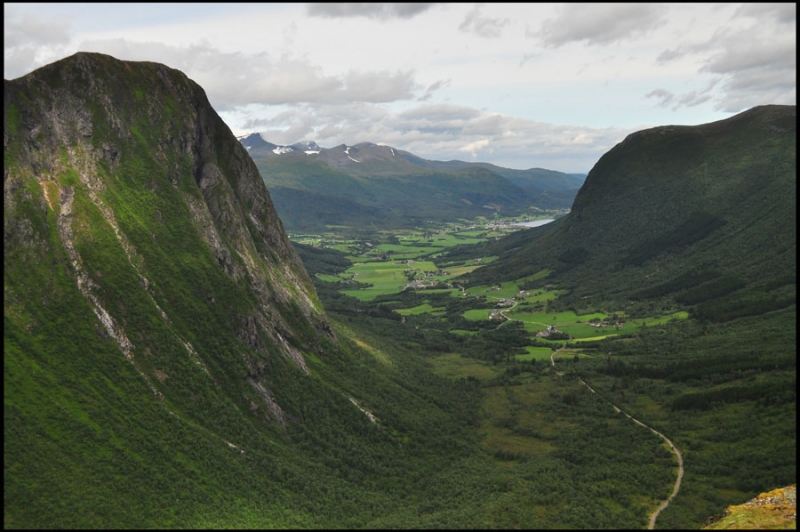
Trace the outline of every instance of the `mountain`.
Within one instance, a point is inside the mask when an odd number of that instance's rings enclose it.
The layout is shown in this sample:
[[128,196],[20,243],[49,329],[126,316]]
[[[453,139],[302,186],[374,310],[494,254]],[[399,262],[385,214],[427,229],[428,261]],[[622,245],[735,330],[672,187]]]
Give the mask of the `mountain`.
[[[202,89],[182,73],[157,63],[121,61],[103,54],[79,53],[4,84],[4,524],[6,528],[315,527],[358,526],[406,509],[404,480],[456,461],[469,449],[470,437],[455,410],[439,404],[412,361],[386,365],[348,339],[348,330],[332,326],[272,204],[270,196],[251,158],[211,107]],[[445,382],[440,388],[470,398]]]
[[[701,523],[732,499],[794,482],[796,332],[794,238],[795,108],[764,107],[715,125],[641,132],[614,149],[592,171],[569,218],[492,244],[504,256],[490,275],[515,279],[541,267],[552,270],[525,282],[562,284],[573,292],[551,307],[612,304],[651,305],[650,310],[690,309],[692,319],[642,329],[637,335],[587,342],[580,356],[551,365],[502,361],[492,366],[454,352],[467,345],[502,354],[527,339],[522,328],[481,323],[475,337],[451,335],[449,321],[479,301],[442,294],[449,316],[399,315],[383,302],[360,302],[331,288],[327,314],[305,268],[332,275],[350,264],[340,252],[308,248],[308,266],[301,264],[251,157],[212,109],[202,89],[180,72],[156,63],[120,61],[101,54],[79,53],[4,84],[4,526],[8,528],[555,528],[640,527],[671,486],[673,461],[658,437],[623,419],[584,387],[578,375],[601,394],[669,436],[685,454],[685,487],[657,522],[666,527]],[[401,176],[413,188],[437,192],[419,176],[467,181],[473,193],[497,194],[484,181],[506,188],[508,180],[484,167]],[[295,153],[270,159],[306,161],[306,187],[330,178],[357,197],[368,197],[371,182]],[[386,149],[342,149],[331,156],[387,167]],[[319,192],[320,206],[357,209],[366,218],[389,210],[344,199],[333,205]],[[431,369],[454,356],[467,372],[452,380]],[[484,447],[488,434],[509,438],[511,448]],[[388,172],[373,177],[388,190],[402,181]],[[660,203],[695,208],[688,213],[659,210]],[[595,201],[627,206],[629,211],[609,210]],[[642,202],[612,202],[631,192]],[[435,297],[406,292],[396,297]]]
[[266,157],[272,157],[288,153],[301,152],[309,152],[318,151],[321,149],[314,141],[302,141],[289,146],[279,146],[264,140],[260,134],[256,133],[248,134],[237,138],[247,150],[251,156]]
[[477,273],[482,278],[511,275],[521,277],[547,267],[561,273],[561,281],[572,290],[573,300],[621,300],[665,296],[700,303],[696,291],[710,290],[735,307],[742,298],[754,298],[770,307],[793,304],[796,257],[796,106],[762,106],[721,121],[697,126],[664,126],[633,133],[599,159],[576,196],[571,212],[555,223],[513,236],[504,242],[498,242],[490,252],[503,255],[499,261]]
[[[29,279],[36,271],[13,266],[49,255],[66,279],[78,280],[84,306],[103,318],[106,331],[128,355],[148,349],[148,340],[132,344],[125,336],[127,310],[110,296],[111,289],[99,273],[113,261],[119,275],[143,285],[142,303],[165,311],[164,326],[172,325],[167,310],[181,293],[161,276],[184,267],[185,254],[196,255],[193,267],[185,272],[184,288],[215,302],[224,286],[234,284],[249,294],[227,318],[237,336],[255,352],[267,353],[269,344],[304,367],[302,356],[285,343],[302,329],[324,331],[327,327],[306,272],[288,240],[267,191],[245,150],[230,140],[230,132],[208,104],[202,89],[181,74],[150,63],[136,64],[138,86],[130,87],[125,71],[134,67],[106,56],[79,53],[66,61],[45,67],[32,76],[5,83],[5,183],[6,235],[7,293],[14,301],[16,273]],[[121,257],[105,257],[97,240],[123,252]],[[157,98],[145,93],[141,87],[150,81],[162,88]]]
[[429,220],[449,221],[499,213],[505,215],[533,214],[542,209],[562,209],[568,207],[583,181],[582,176],[540,169],[522,170],[507,169],[484,163],[447,162],[429,161],[389,146],[367,143],[323,149],[313,143],[289,146],[278,146],[267,142],[257,133],[239,139],[253,158],[272,194],[281,217],[289,230],[320,230],[330,225],[371,226],[414,226]]
[[514,183],[524,188],[535,188],[543,190],[570,190],[580,188],[585,179],[586,174],[570,174],[539,168],[533,168],[525,170],[508,169],[491,164],[482,162],[472,163],[456,160],[452,160],[447,162],[426,160],[404,151],[397,151],[403,158],[420,166],[438,169],[457,170],[472,167],[481,167],[486,168],[510,180]]

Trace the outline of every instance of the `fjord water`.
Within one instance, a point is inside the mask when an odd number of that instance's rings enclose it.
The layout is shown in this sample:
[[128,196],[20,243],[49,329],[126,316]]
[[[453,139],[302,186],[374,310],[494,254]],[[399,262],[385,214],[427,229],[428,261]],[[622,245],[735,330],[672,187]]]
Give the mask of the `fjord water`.
[[527,222],[523,222],[512,224],[515,226],[520,226],[529,228],[542,226],[554,221],[554,219],[543,219],[541,220],[536,220]]

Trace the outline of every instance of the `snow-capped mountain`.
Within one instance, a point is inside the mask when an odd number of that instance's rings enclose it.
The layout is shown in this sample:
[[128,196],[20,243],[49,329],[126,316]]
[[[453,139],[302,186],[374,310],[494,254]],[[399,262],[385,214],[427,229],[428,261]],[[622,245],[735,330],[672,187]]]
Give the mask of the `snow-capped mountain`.
[[518,186],[540,190],[577,190],[582,184],[586,174],[568,174],[540,168],[533,168],[526,170],[509,169],[486,163],[465,162],[456,160],[446,161],[427,160],[409,152],[386,145],[364,142],[353,145],[342,144],[331,148],[323,148],[313,141],[303,141],[287,146],[277,145],[266,141],[260,133],[253,133],[248,135],[237,137],[257,163],[259,159],[269,159],[280,156],[309,158],[354,176],[363,175],[406,175],[424,173],[434,171],[457,171],[469,168],[482,168],[509,179]]
[[275,156],[293,153],[305,153],[309,155],[320,153],[321,148],[313,141],[304,141],[298,142],[289,146],[281,145],[277,145],[267,141],[258,132],[236,137],[252,156],[267,157]]

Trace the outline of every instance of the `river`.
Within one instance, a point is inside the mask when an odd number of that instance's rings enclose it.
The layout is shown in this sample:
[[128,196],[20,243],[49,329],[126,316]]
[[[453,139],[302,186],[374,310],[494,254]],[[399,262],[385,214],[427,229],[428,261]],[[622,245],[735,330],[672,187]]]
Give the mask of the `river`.
[[537,220],[526,222],[515,223],[511,225],[520,226],[529,228],[542,226],[554,221],[554,219],[543,219],[541,220]]

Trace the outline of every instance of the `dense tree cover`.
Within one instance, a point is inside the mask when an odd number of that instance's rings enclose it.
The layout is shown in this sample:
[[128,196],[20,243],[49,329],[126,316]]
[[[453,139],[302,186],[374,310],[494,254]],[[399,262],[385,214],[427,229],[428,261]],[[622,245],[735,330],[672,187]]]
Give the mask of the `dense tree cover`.
[[[768,488],[795,482],[795,438],[796,370],[793,302],[779,306],[780,311],[718,321],[692,319],[643,328],[637,333],[606,340],[571,345],[572,352],[582,353],[558,361],[566,376],[581,374],[601,395],[668,435],[684,453],[687,469],[681,493],[659,519],[659,526],[696,527],[729,504],[738,503]],[[398,344],[435,356],[441,352],[457,352],[495,365],[499,371],[493,379],[483,381],[484,405],[489,389],[522,389],[530,382],[546,389],[557,384],[547,364],[509,362],[508,356],[491,356],[491,353],[512,353],[526,341],[517,324],[464,320],[461,315],[470,308],[485,308],[485,301],[431,293],[408,292],[376,298],[372,305],[394,308],[412,308],[426,301],[433,307],[446,309],[444,313],[407,316],[396,334],[383,327],[380,333]],[[628,318],[665,312],[663,297],[712,283],[708,301],[724,300],[724,292],[742,290],[742,280],[708,269],[682,275],[648,292],[640,292],[638,298],[621,309]],[[497,429],[520,437],[555,443],[540,420],[531,424],[523,421],[529,415],[518,407],[493,421]],[[578,387],[558,392],[556,387],[538,407],[549,409],[552,419],[564,419],[565,408],[587,408],[587,398]],[[560,439],[552,456],[585,466],[591,455],[574,451],[579,440]],[[524,461],[525,452],[498,447],[490,454],[498,461]],[[569,310],[572,299],[551,301],[551,310]],[[452,335],[452,328],[475,332],[471,335]],[[771,283],[779,287],[793,279],[788,276],[784,281]],[[528,334],[527,345],[536,343]],[[584,434],[582,444],[592,439]]]

